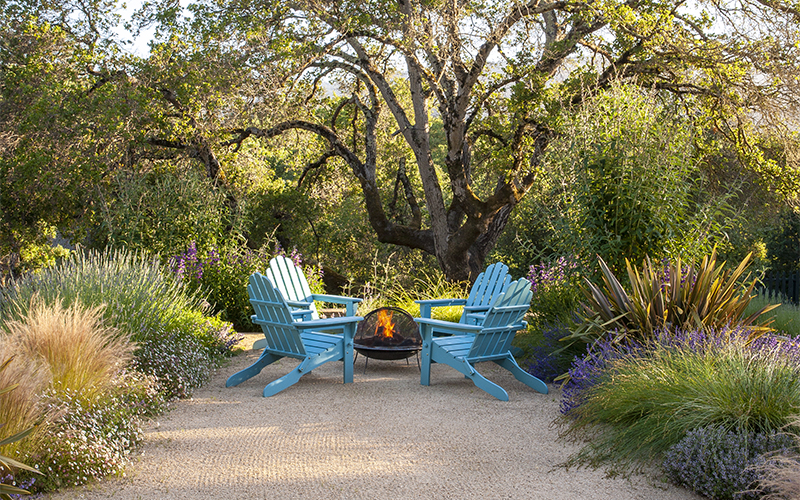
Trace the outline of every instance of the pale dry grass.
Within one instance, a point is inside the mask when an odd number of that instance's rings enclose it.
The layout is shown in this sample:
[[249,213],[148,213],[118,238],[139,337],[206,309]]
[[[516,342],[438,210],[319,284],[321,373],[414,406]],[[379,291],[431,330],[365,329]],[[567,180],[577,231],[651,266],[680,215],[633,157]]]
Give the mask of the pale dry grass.
[[[4,369],[0,370],[0,389],[6,389],[16,385],[14,389],[0,394],[0,421],[3,425],[0,429],[0,441],[27,429],[40,422],[45,418],[44,409],[38,403],[40,394],[50,385],[50,372],[41,364],[28,362],[20,357],[14,355],[12,347],[8,341],[7,337],[0,337],[0,365],[10,360]],[[3,447],[3,453],[13,457],[19,447],[19,443],[11,443]]]
[[[762,475],[758,488],[765,493],[764,500],[793,500],[800,499],[800,455],[795,454],[791,456],[779,455],[768,457],[767,463],[757,468]],[[800,426],[800,415],[792,421],[792,426]],[[800,448],[800,436],[795,436],[796,443]]]
[[5,322],[6,339],[21,360],[44,366],[49,369],[52,385],[56,391],[69,390],[90,401],[108,387],[116,373],[130,361],[134,345],[114,328],[105,326],[102,318],[103,306],[85,308],[77,303],[65,309],[59,300],[55,305],[48,305],[34,297],[25,316],[20,319]]

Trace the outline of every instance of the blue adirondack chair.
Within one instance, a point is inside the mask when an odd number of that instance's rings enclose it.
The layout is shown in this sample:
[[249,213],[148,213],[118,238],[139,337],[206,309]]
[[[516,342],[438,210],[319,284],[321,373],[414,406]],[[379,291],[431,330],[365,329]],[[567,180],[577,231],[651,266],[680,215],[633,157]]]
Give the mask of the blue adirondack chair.
[[335,295],[313,294],[310,289],[308,282],[301,268],[295,265],[292,260],[284,256],[277,256],[270,260],[270,264],[264,273],[281,293],[286,301],[293,309],[293,316],[302,320],[313,319],[320,319],[314,301],[342,304],[346,306],[346,316],[355,316],[357,305],[362,299]]
[[[549,389],[545,383],[521,369],[516,362],[510,350],[512,341],[518,330],[525,328],[526,324],[523,319],[530,306],[531,295],[530,282],[525,279],[521,279],[510,284],[504,293],[498,295],[491,308],[486,312],[482,325],[459,324],[427,318],[415,318],[420,325],[423,339],[423,348],[421,354],[421,385],[430,386],[431,363],[444,363],[462,373],[479,388],[500,400],[508,401],[508,394],[503,388],[487,379],[475,369],[476,362],[491,361],[510,371],[517,379],[540,393],[547,394]],[[442,337],[433,337],[439,330],[450,333],[455,329],[464,334]]]
[[[363,299],[334,295],[316,294],[312,293],[306,278],[301,268],[295,265],[292,260],[284,256],[276,256],[270,260],[270,264],[264,273],[274,286],[279,290],[286,302],[291,308],[293,318],[297,320],[318,320],[319,316],[315,305],[315,301],[344,304],[346,308],[346,316],[355,316],[357,305]],[[254,343],[254,348],[259,349],[265,346],[265,341],[262,339]]]
[[[272,284],[268,278],[258,272],[249,277],[248,293],[256,314],[251,317],[253,323],[260,325],[265,335],[265,348],[258,360],[250,366],[229,377],[226,383],[226,387],[234,386],[258,374],[266,366],[284,357],[295,358],[301,360],[300,364],[289,373],[268,384],[263,391],[264,397],[271,396],[296,383],[302,375],[329,361],[344,361],[343,373],[344,383],[351,383],[353,379],[353,339],[357,323],[364,318],[353,316],[335,318],[299,321],[294,318],[290,307],[281,294]],[[319,333],[311,330],[327,330],[340,329],[342,334]]]
[[500,261],[487,267],[485,271],[480,274],[471,288],[470,293],[467,299],[437,299],[415,300],[420,306],[420,318],[432,318],[432,308],[448,306],[465,306],[459,322],[463,324],[479,325],[483,323],[486,314],[495,298],[501,293],[505,291],[511,281],[511,277],[508,273],[508,267]]

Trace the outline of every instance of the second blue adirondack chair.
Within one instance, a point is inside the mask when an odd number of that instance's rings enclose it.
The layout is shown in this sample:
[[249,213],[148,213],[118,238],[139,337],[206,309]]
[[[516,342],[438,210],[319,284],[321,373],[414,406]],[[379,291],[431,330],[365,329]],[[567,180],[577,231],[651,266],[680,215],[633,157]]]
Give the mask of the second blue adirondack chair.
[[[485,271],[480,274],[471,288],[468,299],[437,299],[415,300],[420,306],[420,318],[432,318],[432,308],[450,306],[465,306],[459,322],[462,324],[481,325],[487,312],[498,295],[505,291],[511,281],[511,277],[508,273],[508,266],[501,262],[497,262],[487,267]],[[460,333],[458,330],[450,333]]]
[[[475,364],[484,361],[491,361],[510,371],[517,379],[540,393],[547,394],[549,389],[544,382],[526,372],[519,367],[510,351],[512,342],[518,330],[525,329],[526,323],[522,320],[529,308],[532,295],[529,281],[521,279],[510,284],[504,293],[497,296],[492,306],[486,313],[481,325],[459,324],[427,318],[415,318],[420,325],[423,339],[423,348],[421,354],[421,385],[430,385],[431,363],[443,363],[459,371],[472,381],[477,387],[500,400],[507,401],[509,396],[503,388],[487,379],[476,370]],[[463,334],[441,337],[433,337],[439,330],[451,334],[454,330]]]
[[[356,316],[302,321],[297,320],[281,294],[272,284],[269,279],[258,272],[249,277],[248,291],[251,303],[256,311],[251,320],[262,328],[265,336],[263,340],[264,351],[256,362],[228,378],[226,387],[234,386],[258,374],[266,366],[284,357],[299,359],[300,363],[294,370],[268,384],[263,391],[264,396],[271,396],[296,383],[301,376],[330,361],[343,361],[343,375],[344,383],[351,383],[353,379],[353,339],[357,323],[364,318]],[[318,331],[329,331],[337,328],[342,334],[321,333]]]

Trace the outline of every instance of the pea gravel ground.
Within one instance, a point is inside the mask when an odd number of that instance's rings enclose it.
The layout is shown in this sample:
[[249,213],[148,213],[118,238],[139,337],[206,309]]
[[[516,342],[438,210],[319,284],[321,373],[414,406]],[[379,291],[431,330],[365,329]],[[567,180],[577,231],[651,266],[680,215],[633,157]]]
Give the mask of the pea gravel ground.
[[[490,362],[479,365],[480,371],[507,390],[511,401],[501,403],[478,389],[451,368],[433,365],[431,387],[421,387],[416,362],[371,360],[365,374],[363,356],[357,358],[354,384],[342,385],[341,363],[328,363],[302,378],[298,384],[268,399],[261,396],[264,385],[294,368],[296,361],[286,359],[265,368],[260,375],[234,388],[224,388],[227,377],[250,364],[260,354],[250,349],[223,368],[192,399],[177,402],[171,412],[147,426],[144,444],[136,453],[124,476],[53,494],[50,499],[284,499],[305,498],[340,499],[538,499],[555,500],[700,499],[694,494],[651,477],[608,478],[603,471],[566,469],[559,466],[578,446],[559,439],[557,425],[560,391],[554,386],[548,396],[536,393]],[[246,346],[260,336],[247,335]]]

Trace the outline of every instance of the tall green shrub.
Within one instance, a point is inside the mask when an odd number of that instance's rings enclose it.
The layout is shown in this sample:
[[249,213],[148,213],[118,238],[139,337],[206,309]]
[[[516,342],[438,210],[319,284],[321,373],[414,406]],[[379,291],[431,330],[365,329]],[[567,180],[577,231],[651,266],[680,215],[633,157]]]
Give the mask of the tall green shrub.
[[674,105],[660,101],[657,93],[644,91],[637,87],[617,85],[600,95],[586,99],[581,110],[563,126],[561,138],[549,146],[546,163],[553,175],[549,182],[552,190],[550,201],[544,201],[551,209],[549,221],[553,234],[551,245],[557,253],[579,252],[578,259],[588,262],[598,255],[615,271],[624,270],[624,259],[640,262],[646,255],[658,260],[666,256],[698,257],[709,252],[722,237],[727,218],[726,195],[709,197],[704,190],[693,139],[693,132],[687,121],[682,120]]

